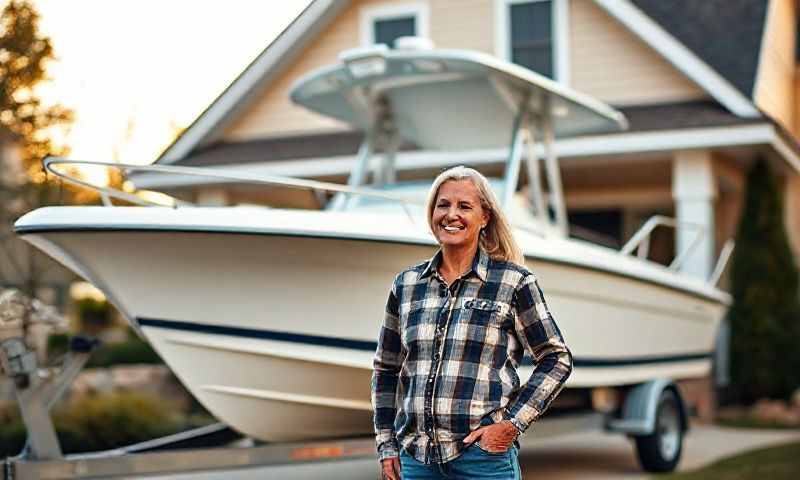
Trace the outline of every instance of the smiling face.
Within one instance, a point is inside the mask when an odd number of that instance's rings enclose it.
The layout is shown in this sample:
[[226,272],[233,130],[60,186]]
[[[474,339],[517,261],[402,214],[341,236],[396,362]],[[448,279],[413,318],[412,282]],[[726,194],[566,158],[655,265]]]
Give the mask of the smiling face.
[[434,234],[438,241],[443,247],[473,248],[477,247],[480,231],[488,222],[490,217],[488,212],[482,206],[478,189],[471,180],[448,180],[442,184],[438,190],[432,213],[431,222]]

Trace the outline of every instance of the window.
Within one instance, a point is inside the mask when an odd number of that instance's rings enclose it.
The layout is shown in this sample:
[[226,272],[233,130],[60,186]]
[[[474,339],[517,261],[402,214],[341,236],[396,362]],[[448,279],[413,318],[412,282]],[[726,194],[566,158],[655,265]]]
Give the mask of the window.
[[509,5],[510,31],[510,60],[548,77],[553,78],[552,17],[552,2],[548,0],[513,4]]
[[373,25],[374,25],[373,39],[376,44],[381,43],[385,44],[391,48],[394,47],[394,42],[397,38],[405,36],[416,36],[416,21],[415,17],[400,18],[376,20]]
[[496,54],[500,57],[526,67],[533,71],[567,84],[568,70],[568,36],[568,0],[496,0]]
[[384,5],[362,9],[360,14],[361,40],[363,46],[381,43],[385,44],[392,48],[396,39],[405,36],[413,36],[428,37],[428,8],[426,4],[414,4]]

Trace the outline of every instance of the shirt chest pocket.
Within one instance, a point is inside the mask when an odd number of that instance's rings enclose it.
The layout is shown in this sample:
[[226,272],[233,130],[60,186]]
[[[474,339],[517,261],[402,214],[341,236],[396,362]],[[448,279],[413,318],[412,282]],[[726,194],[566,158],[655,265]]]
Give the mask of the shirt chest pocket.
[[476,299],[465,299],[463,304],[462,313],[462,320],[471,325],[482,327],[487,327],[504,329],[511,326],[510,311],[510,306],[506,303],[492,300]]

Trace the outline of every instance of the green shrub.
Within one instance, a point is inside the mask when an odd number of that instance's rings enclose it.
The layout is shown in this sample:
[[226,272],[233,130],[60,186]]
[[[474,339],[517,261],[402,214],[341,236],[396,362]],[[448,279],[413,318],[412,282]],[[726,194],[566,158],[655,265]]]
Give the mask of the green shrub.
[[69,334],[63,334],[59,333],[49,335],[47,341],[47,357],[51,359],[63,355],[68,351],[70,338]]
[[[63,453],[77,453],[103,450],[120,447],[171,434],[202,424],[202,420],[194,417],[188,417],[171,403],[155,397],[132,392],[110,394],[85,397],[55,410],[52,415]],[[24,425],[17,411],[0,415],[0,458],[17,454],[24,445],[26,437]]]
[[20,452],[24,445],[26,440],[26,433],[25,428],[17,408],[10,408],[8,409],[0,409],[0,459],[10,456],[15,455]]
[[748,175],[746,198],[736,239],[737,244],[731,266],[731,273],[733,304],[729,312],[731,328],[731,401],[749,403],[761,397],[787,399],[800,384],[800,303],[798,297],[798,274],[788,242],[783,221],[783,210],[778,187],[763,158],[754,167]]
[[78,316],[82,330],[89,333],[96,333],[111,326],[112,322],[111,308],[109,302],[102,300],[98,300],[88,297],[77,301]]
[[95,368],[126,364],[164,364],[161,359],[148,343],[138,338],[131,338],[122,342],[106,344],[100,346],[93,352],[87,365],[87,368]]
[[[142,364],[163,364],[163,361],[148,343],[135,336],[121,342],[102,344],[93,352],[85,368],[102,368],[117,365]],[[53,334],[48,337],[47,346],[48,358],[54,359],[67,352],[70,336],[63,334]]]
[[181,415],[172,404],[151,396],[129,392],[84,397],[74,402],[66,408],[55,411],[53,416],[57,429],[62,448],[66,452],[87,452],[119,447],[177,432],[182,426]]

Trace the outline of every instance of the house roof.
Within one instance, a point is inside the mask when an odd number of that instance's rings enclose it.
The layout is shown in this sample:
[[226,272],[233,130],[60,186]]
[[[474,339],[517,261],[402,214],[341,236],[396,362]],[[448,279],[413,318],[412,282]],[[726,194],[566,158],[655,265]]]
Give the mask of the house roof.
[[[256,140],[243,142],[218,143],[201,149],[180,163],[189,166],[207,166],[212,165],[257,163],[308,158],[321,158],[355,154],[363,137],[362,132],[348,131],[332,133]],[[676,130],[693,128],[730,126],[763,123],[763,119],[744,118],[736,116],[714,101],[695,101],[676,103],[617,107],[627,118],[630,125],[628,130],[624,133],[660,130]],[[401,146],[401,150],[414,150],[415,146],[407,143]]]
[[759,61],[759,55],[767,17],[768,0],[706,0],[700,1],[678,0],[630,0],[634,4],[724,77],[745,95],[752,98]]
[[[750,99],[755,80],[761,37],[766,17],[766,0],[705,0],[698,2],[687,0],[594,0],[696,82],[729,111],[741,117],[762,117]],[[314,0],[239,76],[157,159],[156,163],[208,164],[218,162],[207,156],[209,151],[227,149],[229,143],[209,148],[222,130],[250,99],[270,82],[302,52],[303,48],[349,4],[349,0]],[[709,29],[723,41],[707,42]],[[250,145],[268,141],[243,142]],[[270,154],[259,152],[263,159]],[[248,147],[242,147],[241,152],[250,151]]]

